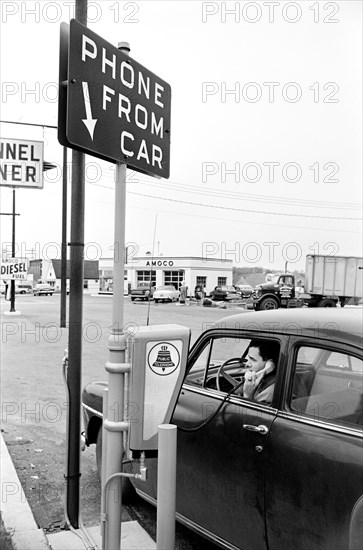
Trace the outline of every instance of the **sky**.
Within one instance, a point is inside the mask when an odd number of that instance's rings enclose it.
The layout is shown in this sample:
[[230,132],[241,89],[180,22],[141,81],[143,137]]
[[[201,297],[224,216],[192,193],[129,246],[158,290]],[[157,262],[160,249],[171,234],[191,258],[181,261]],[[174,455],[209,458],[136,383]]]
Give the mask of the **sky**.
[[[195,256],[228,259],[237,267],[261,266],[272,269],[304,269],[306,254],[362,255],[362,10],[361,1],[322,1],[204,2],[196,0],[117,2],[88,2],[88,28],[113,45],[126,40],[131,46],[130,56],[171,85],[170,179],[156,178],[128,169],[126,185],[126,243],[136,256],[149,251],[167,256]],[[16,189],[16,256],[60,257],[62,201],[62,148],[57,139],[57,126],[60,23],[72,19],[75,3],[42,1],[1,1],[1,82],[0,121],[0,137],[44,142],[44,159],[58,166],[45,174],[43,189]],[[85,259],[113,256],[114,212],[114,164],[86,155]],[[12,216],[1,216],[2,246],[10,250]],[[12,212],[12,189],[1,186],[1,213]],[[8,122],[31,123],[41,126],[30,126]],[[68,149],[68,162],[70,167],[72,154]]]

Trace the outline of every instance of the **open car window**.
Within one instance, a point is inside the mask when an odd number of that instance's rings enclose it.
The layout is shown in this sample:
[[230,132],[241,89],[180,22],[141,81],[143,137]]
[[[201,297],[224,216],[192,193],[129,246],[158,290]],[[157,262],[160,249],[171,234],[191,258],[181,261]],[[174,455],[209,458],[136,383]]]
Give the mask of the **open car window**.
[[[247,338],[236,338],[236,336],[224,336],[222,337],[213,337],[206,341],[204,348],[196,358],[185,379],[185,384],[213,389],[217,388],[216,382],[219,369],[224,362],[229,361],[224,370],[239,382],[244,371],[243,359],[247,352],[251,340]],[[220,390],[226,392],[231,389],[231,385],[221,377]]]
[[203,349],[195,360],[185,379],[185,383],[191,385],[195,386],[215,388],[215,381],[219,367],[227,360],[235,359],[237,360],[227,367],[228,372],[233,376],[233,374],[240,376],[242,367],[242,359],[247,351],[251,339],[240,339],[232,336],[228,337],[224,336],[211,338],[207,340]]

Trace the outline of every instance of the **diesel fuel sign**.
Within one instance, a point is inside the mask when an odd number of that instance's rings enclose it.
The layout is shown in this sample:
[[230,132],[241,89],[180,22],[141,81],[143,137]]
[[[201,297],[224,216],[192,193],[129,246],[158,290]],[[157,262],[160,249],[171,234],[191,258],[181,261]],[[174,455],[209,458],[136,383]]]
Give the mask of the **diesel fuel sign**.
[[123,162],[135,170],[165,178],[169,178],[171,89],[170,85],[121,51],[75,20],[70,20],[67,83],[66,138],[72,146],[95,156],[117,162]]

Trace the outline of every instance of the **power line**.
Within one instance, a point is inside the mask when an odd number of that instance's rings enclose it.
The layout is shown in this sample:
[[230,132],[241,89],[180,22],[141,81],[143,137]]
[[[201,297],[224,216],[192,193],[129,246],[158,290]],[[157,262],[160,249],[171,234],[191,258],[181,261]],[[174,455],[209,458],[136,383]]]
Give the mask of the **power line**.
[[[189,212],[170,212],[172,211],[158,209],[159,214],[161,212],[174,216],[177,215],[207,219],[222,221],[226,221],[236,223],[250,225],[261,225],[261,222],[253,221],[254,220],[235,219],[211,216],[204,215],[198,214],[193,214]],[[304,230],[323,231],[330,231],[336,233],[336,228],[323,228],[308,226],[301,226],[282,224],[277,224],[266,222],[264,222],[264,226],[275,227],[291,228],[297,230],[306,229]],[[357,231],[340,229],[339,233],[357,234],[361,235],[361,231]],[[150,211],[155,212],[155,209],[145,207],[130,205],[130,208],[146,210]]]
[[[324,201],[314,201],[303,199],[298,199],[276,196],[260,195],[222,191],[215,189],[206,189],[202,187],[194,186],[190,186],[168,180],[165,184],[155,182],[151,179],[143,181],[139,180],[134,182],[131,179],[130,184],[136,184],[147,185],[148,187],[159,188],[166,190],[174,189],[178,191],[207,196],[212,196],[220,198],[231,198],[235,200],[241,200],[253,202],[261,202],[269,204],[284,204],[288,206],[295,206],[299,207],[304,206],[314,208],[338,209],[349,210],[349,209],[361,211],[361,206],[353,203],[339,203]],[[91,184],[110,189],[114,189],[114,187],[105,186],[94,182],[88,182]],[[111,178],[112,174],[103,174],[104,177]]]
[[362,210],[360,206],[353,203],[337,203],[325,201],[314,201],[303,199],[296,199],[276,196],[260,195],[222,191],[215,189],[206,189],[202,187],[194,186],[189,186],[179,183],[170,182],[163,184],[151,182],[147,181],[139,181],[138,183],[155,187],[160,187],[164,188],[171,185],[178,188],[182,191],[186,191],[190,193],[196,193],[206,195],[215,195],[228,198],[233,198],[239,200],[248,200],[272,203],[282,203],[300,206],[302,205],[310,207],[337,208],[349,209],[349,208]]
[[[314,208],[357,209],[361,209],[360,205],[352,203],[336,203],[325,201],[314,201],[303,199],[295,199],[284,197],[273,197],[266,195],[258,195],[221,191],[217,189],[208,189],[198,186],[191,186],[168,180],[167,184],[160,184],[152,180],[139,181],[136,183],[164,189],[166,185],[170,188],[172,186],[179,191],[210,196],[226,198],[232,198],[238,200],[246,200],[254,202],[261,202],[269,204],[284,204],[288,206],[304,206]],[[129,193],[147,197],[190,205],[229,210],[270,215],[277,215],[297,217],[318,218],[359,221],[363,218],[357,218],[315,215],[299,214],[294,214],[278,212],[273,212],[253,210],[202,204],[189,201],[185,201],[163,197],[157,197],[139,193],[128,191]],[[56,129],[59,127],[50,125],[12,121],[4,121],[0,120],[0,123],[23,125],[47,128]],[[113,188],[90,182],[93,185],[97,185],[101,187],[112,189]],[[105,177],[110,177],[110,174],[104,174]]]
[[0,123],[3,123],[21,125],[32,126],[45,128],[58,129],[58,126],[55,126],[43,124],[30,123],[14,121],[10,121],[0,120]]
[[[229,207],[217,205],[213,205],[180,200],[165,197],[161,197],[144,194],[131,191],[127,191],[128,194],[146,197],[150,198],[195,206],[199,206],[207,208],[214,208],[218,209],[242,212],[270,215],[286,216],[295,217],[313,218],[322,219],[342,220],[353,221],[362,221],[362,218],[339,217],[335,216],[310,215],[306,214],[298,214],[279,212],[272,212],[248,209]],[[111,187],[89,182],[94,185],[109,189],[114,189]]]

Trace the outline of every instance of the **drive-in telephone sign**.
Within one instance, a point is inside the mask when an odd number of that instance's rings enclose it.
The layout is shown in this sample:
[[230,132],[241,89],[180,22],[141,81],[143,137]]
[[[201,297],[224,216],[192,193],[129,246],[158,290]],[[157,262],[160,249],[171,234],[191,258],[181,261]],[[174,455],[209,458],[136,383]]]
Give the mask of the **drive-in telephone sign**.
[[171,89],[170,85],[111,44],[74,19],[70,23],[66,128],[67,140],[74,146],[86,151],[92,155],[118,162],[123,162],[133,169],[157,176],[169,178]]

